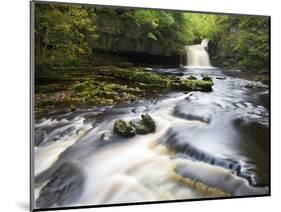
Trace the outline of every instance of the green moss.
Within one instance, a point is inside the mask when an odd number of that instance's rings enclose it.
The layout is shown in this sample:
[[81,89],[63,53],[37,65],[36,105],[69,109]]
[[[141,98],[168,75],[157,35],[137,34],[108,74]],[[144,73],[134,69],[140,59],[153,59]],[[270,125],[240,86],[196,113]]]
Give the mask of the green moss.
[[114,132],[119,135],[124,137],[128,137],[127,138],[135,136],[136,133],[134,128],[128,124],[128,123],[123,120],[119,119],[120,120],[116,120],[114,124]]
[[167,85],[173,78],[173,77],[161,75],[160,74],[144,70],[141,68],[134,68],[128,69],[113,67],[99,67],[96,71],[101,74],[105,75],[106,76],[111,76],[115,78],[116,79],[122,80],[126,80],[129,82],[139,82],[151,84],[160,84]]
[[135,88],[129,87],[126,85],[122,85],[114,83],[102,82],[94,80],[89,80],[82,83],[75,84],[73,87],[74,92],[75,91],[76,95],[83,99],[85,102],[93,104],[102,105],[114,104],[119,102],[132,101],[137,99],[138,98],[134,95],[141,93],[140,89],[139,88]]
[[269,77],[267,76],[257,76],[255,79],[255,81],[258,81],[264,84],[269,85],[270,81]]
[[[191,75],[187,80],[181,80],[175,76],[163,75],[157,73],[144,70],[140,68],[125,69],[113,67],[99,67],[98,72],[103,74],[107,76],[112,76],[117,79],[132,83],[138,83],[138,87],[145,89],[160,90],[166,89],[171,90],[171,89],[182,90],[186,90],[187,88],[191,90],[200,90],[205,91],[210,90],[213,85],[212,78],[206,74],[202,73],[203,80],[199,80],[194,76]],[[202,82],[204,81],[210,81],[208,82]]]
[[173,83],[172,86],[173,89],[184,91],[212,91],[213,81],[195,80],[183,80],[179,83]]
[[[39,114],[54,110],[58,108],[69,108],[70,111],[74,111],[79,105],[113,105],[121,103],[127,103],[138,100],[142,98],[150,98],[160,93],[172,91],[181,91],[185,92],[194,91],[212,91],[213,81],[196,80],[194,77],[183,80],[175,76],[166,75],[144,70],[141,68],[121,68],[109,66],[104,67],[96,67],[93,69],[87,71],[87,75],[77,76],[70,78],[65,82],[62,90],[58,90],[57,88],[61,83],[58,77],[55,82],[53,79],[43,83],[39,83],[37,84],[44,87],[43,92],[36,92],[36,110],[41,112],[37,113]],[[52,85],[48,91],[48,86],[51,82]]]
[[[185,80],[181,80],[174,76],[163,75],[153,72],[146,71],[140,68],[134,68],[128,69],[113,67],[100,67],[95,70],[95,75],[102,75],[102,77],[85,81],[74,85],[73,89],[78,97],[82,98],[86,103],[102,105],[107,104],[115,104],[121,102],[132,101],[136,100],[146,94],[175,90],[182,91],[212,91],[213,82],[211,78],[207,80],[197,80],[196,77],[192,76]],[[107,78],[117,82],[115,83],[105,81]],[[127,85],[122,85],[123,83]]]

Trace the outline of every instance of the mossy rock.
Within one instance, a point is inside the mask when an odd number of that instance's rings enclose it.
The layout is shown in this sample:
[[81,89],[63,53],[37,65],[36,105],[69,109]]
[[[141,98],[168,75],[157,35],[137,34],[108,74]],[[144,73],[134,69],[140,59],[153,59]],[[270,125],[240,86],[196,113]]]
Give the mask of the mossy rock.
[[156,125],[154,121],[151,116],[147,113],[146,114],[142,114],[141,116],[143,124],[150,130],[152,131],[150,132],[154,132],[156,128]]
[[212,78],[205,73],[201,73],[202,80],[207,81],[212,81]]
[[114,132],[119,135],[123,137],[126,137],[127,138],[135,136],[136,132],[135,129],[126,122],[124,120],[118,119],[120,120],[116,120],[114,124]]
[[143,120],[138,118],[139,119],[134,119],[129,122],[130,125],[134,128],[135,128],[136,132],[136,134],[138,134],[142,135],[147,134],[152,132],[151,129],[150,129],[144,124]]
[[210,91],[212,90],[213,82],[212,80],[205,81],[203,80],[183,80],[179,83],[173,83],[172,85],[174,89],[184,91]]
[[75,84],[73,87],[74,96],[76,97],[85,103],[99,105],[114,105],[119,103],[132,102],[144,97],[145,95],[160,92],[167,92],[172,90],[185,91],[212,91],[213,80],[210,78],[203,80],[199,80],[194,76],[191,75],[188,79],[182,80],[174,76],[165,76],[158,73],[147,71],[141,68],[120,68],[108,66],[109,67],[99,67],[95,69],[95,75],[99,75],[99,78],[90,79],[83,82]]
[[192,80],[197,80],[197,77],[192,75],[191,75],[187,77],[187,79]]
[[156,127],[156,125],[154,121],[149,114],[146,113],[141,115],[141,119],[134,119],[129,122],[132,127],[135,128],[137,134],[147,134],[155,131]]

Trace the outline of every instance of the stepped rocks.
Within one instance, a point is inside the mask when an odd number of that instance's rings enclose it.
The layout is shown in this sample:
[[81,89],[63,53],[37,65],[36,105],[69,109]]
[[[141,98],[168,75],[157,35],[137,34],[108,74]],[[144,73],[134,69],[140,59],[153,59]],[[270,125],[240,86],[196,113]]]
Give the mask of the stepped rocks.
[[114,126],[114,132],[119,135],[126,138],[132,137],[136,135],[136,134],[143,135],[154,132],[156,128],[156,125],[154,121],[151,116],[147,113],[141,115],[141,118],[133,119],[128,123],[125,121],[120,119],[115,121]]

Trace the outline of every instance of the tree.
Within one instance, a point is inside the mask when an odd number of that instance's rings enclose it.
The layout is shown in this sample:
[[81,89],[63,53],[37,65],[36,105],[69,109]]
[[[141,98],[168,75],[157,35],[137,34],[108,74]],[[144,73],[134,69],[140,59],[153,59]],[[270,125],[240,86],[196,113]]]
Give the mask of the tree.
[[47,4],[49,5],[40,4],[35,7],[35,47],[36,59],[38,63],[54,62],[55,63],[62,63],[66,64],[74,60],[78,60],[85,55],[89,54],[91,49],[90,44],[90,40],[96,37],[94,22],[95,20],[95,15],[92,9],[90,8],[79,6],[68,6]]

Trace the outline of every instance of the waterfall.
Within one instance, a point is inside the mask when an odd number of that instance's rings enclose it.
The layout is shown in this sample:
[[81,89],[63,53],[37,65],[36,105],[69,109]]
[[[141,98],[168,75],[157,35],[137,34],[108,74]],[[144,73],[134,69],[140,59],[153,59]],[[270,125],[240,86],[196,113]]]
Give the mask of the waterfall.
[[202,40],[201,44],[185,46],[186,54],[186,59],[188,68],[189,67],[200,68],[204,67],[205,68],[210,68],[212,67],[210,61],[208,51],[207,53],[206,49],[208,46],[208,41],[209,40],[206,39]]

